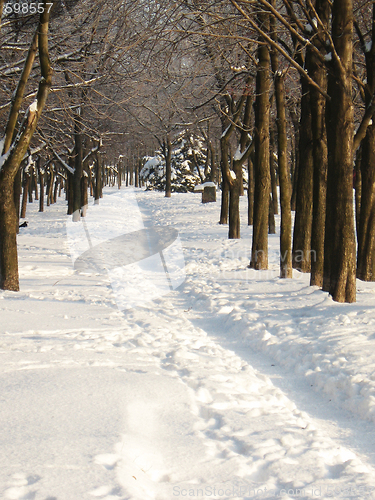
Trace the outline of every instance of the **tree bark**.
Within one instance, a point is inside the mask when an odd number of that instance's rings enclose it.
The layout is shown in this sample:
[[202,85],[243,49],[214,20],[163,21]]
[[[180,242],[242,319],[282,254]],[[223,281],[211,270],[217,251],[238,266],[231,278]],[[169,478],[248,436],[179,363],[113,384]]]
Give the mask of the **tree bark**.
[[171,183],[171,163],[172,147],[169,134],[167,134],[165,145],[165,149],[166,171],[166,180],[165,197],[171,197],[172,190]]
[[[270,128],[270,169],[271,189],[272,199],[273,211],[274,215],[278,215],[278,204],[277,185],[274,154],[275,137],[275,133],[272,126]],[[271,62],[272,60],[272,54],[271,56]]]
[[[279,180],[280,188],[281,222],[280,231],[280,278],[292,278],[292,257],[291,244],[292,230],[291,207],[291,183],[287,157],[287,148],[288,144],[287,133],[286,108],[285,89],[284,81],[285,75],[279,69],[278,52],[274,48],[271,52],[271,60],[272,70],[274,74],[274,79],[277,119],[276,118],[278,142],[277,140]],[[275,21],[273,22],[271,30],[276,39]],[[273,6],[276,6],[276,0],[273,0]]]
[[25,218],[26,216],[27,203],[27,199],[29,188],[30,180],[30,176],[28,172],[24,170],[23,183],[23,191],[21,209],[21,213],[20,218]]
[[292,262],[293,268],[300,270],[302,272],[310,272],[311,266],[311,240],[312,218],[313,188],[313,145],[310,98],[309,86],[303,78],[301,78],[302,93],[301,104],[301,115],[299,131],[299,153],[298,176],[296,198],[296,207],[293,239]]
[[[251,117],[252,99],[247,90],[249,82],[247,82],[242,99],[246,99],[244,114],[241,130],[240,141],[238,148],[239,150],[239,157],[236,156],[233,160],[233,169],[235,177],[230,184],[229,215],[229,239],[240,239],[240,197],[243,191],[243,178],[242,167],[244,162],[246,161],[250,154],[249,135],[249,130]],[[237,109],[237,113],[241,111],[242,107]],[[239,107],[241,103],[239,101],[238,106]]]
[[253,224],[254,202],[254,168],[252,159],[254,156],[253,154],[249,156],[248,161],[248,225],[252,225]]
[[215,153],[213,145],[211,140],[209,141],[209,145],[211,164],[211,169],[208,180],[212,182],[217,183],[217,165],[215,159]]
[[29,203],[33,203],[33,190],[32,173],[32,168],[30,165],[29,180],[30,178],[28,185],[28,193]]
[[14,185],[14,201],[16,209],[17,219],[16,230],[17,228],[17,234],[19,233],[19,229],[20,209],[20,201],[22,189],[22,173],[21,168],[19,168],[15,178]]
[[[310,285],[322,287],[323,283],[324,265],[324,249],[326,206],[327,174],[328,159],[327,156],[327,136],[325,119],[326,109],[326,99],[316,88],[311,86],[310,91],[311,117],[313,141],[313,210],[311,240],[311,268]],[[308,71],[310,75],[319,86],[325,91],[327,91],[327,72],[324,64],[311,49],[307,58]],[[315,7],[321,21],[326,29],[328,28],[330,12],[331,10],[328,0],[317,0]],[[318,50],[324,55],[324,48],[319,37],[315,37],[314,43]],[[323,35],[323,27],[318,25],[318,31]]]
[[229,183],[224,171],[226,162],[228,164],[228,155],[229,153],[228,148],[228,144],[226,138],[222,136],[220,140],[221,165],[222,179],[222,187],[221,208],[220,219],[219,224],[223,225],[228,223],[229,207],[229,194],[230,188]]
[[37,175],[35,166],[35,162],[34,165],[32,169],[32,183],[35,194],[35,200],[38,201],[39,201],[38,184],[37,179]]
[[14,201],[14,194],[13,187],[15,178],[8,173],[8,175],[2,175],[0,185],[0,249],[1,253],[0,266],[1,288],[6,290],[19,291],[18,263],[17,246],[17,218],[16,207]]
[[37,166],[39,178],[40,187],[39,206],[39,212],[43,212],[44,210],[44,172],[42,172],[41,165],[41,159],[42,158],[38,157],[37,162]]
[[81,216],[84,217],[86,216],[86,212],[88,204],[88,175],[83,175],[82,178],[81,182],[82,190],[82,201]]
[[229,185],[225,177],[222,174],[222,187],[221,208],[220,219],[219,224],[223,225],[228,223],[229,203]]
[[[255,140],[255,164],[254,162],[255,178],[254,214],[253,227],[253,234],[250,267],[259,270],[268,268],[268,223],[269,209],[270,187],[269,144],[269,95],[270,79],[269,75],[270,67],[270,56],[268,47],[262,43],[258,48],[258,61],[256,80],[255,121],[254,142]],[[258,16],[258,21],[265,29],[269,31],[269,15],[261,12]]]
[[276,234],[276,227],[274,210],[272,196],[270,193],[269,205],[269,209],[268,226],[268,234]]
[[141,166],[141,158],[138,158],[136,162],[135,171],[135,187],[138,188],[139,186],[139,173]]
[[[357,241],[358,245],[357,264],[357,277],[364,281],[375,281],[375,124],[373,122],[367,129],[366,135],[361,144],[360,163],[360,168],[356,168],[356,203],[360,208],[357,214]],[[370,106],[375,89],[375,5],[373,5],[372,45],[370,50],[365,51],[367,78],[367,84],[365,88],[365,104],[367,109]]]
[[334,52],[328,78],[328,92],[330,100],[327,104],[328,171],[327,186],[327,202],[323,289],[329,292],[335,302],[354,302],[356,297],[355,239],[354,228],[353,199],[353,147],[354,117],[352,97],[353,8],[352,0],[334,0],[332,10],[332,36],[336,54]]
[[300,131],[299,128],[299,124],[296,112],[293,107],[292,109],[289,109],[289,112],[293,127],[294,135],[293,145],[294,149],[293,148],[294,158],[294,166],[292,178],[292,185],[291,206],[291,210],[294,211],[296,210],[296,202],[298,181],[298,177],[299,157],[300,157],[299,150],[299,135]]
[[101,156],[99,152],[97,152],[96,155],[96,171],[95,192],[95,203],[99,203],[99,200],[102,196],[102,169]]
[[73,221],[79,221],[82,204],[82,196],[81,179],[83,175],[83,155],[82,132],[82,125],[81,116],[75,112],[74,117],[74,170],[72,186],[73,188],[73,208],[72,206],[73,214]]

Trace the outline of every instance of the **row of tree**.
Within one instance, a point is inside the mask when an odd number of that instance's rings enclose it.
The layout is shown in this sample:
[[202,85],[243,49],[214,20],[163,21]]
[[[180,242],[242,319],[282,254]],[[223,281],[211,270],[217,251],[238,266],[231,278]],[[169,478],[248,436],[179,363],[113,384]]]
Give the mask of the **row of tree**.
[[[19,289],[15,246],[17,211],[14,207],[14,186],[21,169],[30,169],[30,155],[37,150],[39,161],[62,179],[68,193],[69,213],[78,214],[85,202],[90,185],[98,198],[104,165],[135,161],[138,172],[141,158],[152,156],[157,148],[163,175],[159,175],[155,162],[144,170],[169,196],[176,187],[172,178],[176,173],[174,151],[189,149],[188,167],[182,177],[189,190],[196,181],[217,180],[217,157],[220,164],[222,189],[220,223],[229,225],[229,238],[240,238],[239,198],[243,194],[245,174],[249,203],[249,223],[254,224],[250,266],[257,270],[268,268],[268,235],[277,207],[276,181],[280,189],[281,226],[280,243],[280,276],[292,277],[292,267],[311,274],[311,283],[329,292],[336,301],[355,301],[356,279],[375,280],[374,235],[375,125],[372,121],[375,108],[375,6],[371,0],[178,0],[144,1],[63,0],[39,16],[13,13],[4,14],[0,34],[0,115],[4,124],[0,178],[0,264],[2,288]],[[199,138],[203,146],[197,149],[190,143]],[[353,212],[353,178],[356,196]],[[292,209],[296,215],[292,232]],[[358,250],[356,254],[355,220]]]

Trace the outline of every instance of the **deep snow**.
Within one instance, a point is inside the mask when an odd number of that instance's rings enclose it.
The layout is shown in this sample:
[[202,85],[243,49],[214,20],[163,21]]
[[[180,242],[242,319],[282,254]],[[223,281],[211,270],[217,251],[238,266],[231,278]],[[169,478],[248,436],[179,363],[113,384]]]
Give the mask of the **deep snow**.
[[[350,305],[334,303],[326,293],[308,285],[309,277],[294,271],[294,280],[278,279],[278,235],[270,236],[270,271],[257,272],[247,269],[252,233],[246,224],[246,200],[241,198],[242,240],[227,240],[227,227],[218,226],[219,202],[201,205],[199,194],[176,194],[167,200],[162,193],[136,191],[144,226],[171,227],[178,229],[185,260],[186,280],[177,289],[135,308],[120,311],[111,286],[112,274],[74,271],[69,252],[65,201],[60,200],[41,215],[36,204],[28,205],[28,227],[20,229],[19,244],[21,292],[0,292],[1,354],[0,431],[1,454],[0,497],[6,499],[64,500],[99,499],[169,500],[176,498],[305,498],[375,498],[375,347],[374,285],[358,281],[358,302]],[[112,211],[111,228],[126,224],[132,214]],[[105,196],[129,196],[128,189],[106,189]]]

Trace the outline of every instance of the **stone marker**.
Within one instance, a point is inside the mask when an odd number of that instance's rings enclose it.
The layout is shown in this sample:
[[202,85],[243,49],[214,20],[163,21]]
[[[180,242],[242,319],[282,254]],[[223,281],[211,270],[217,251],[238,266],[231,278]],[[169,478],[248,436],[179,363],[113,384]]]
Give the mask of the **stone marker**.
[[202,199],[202,203],[216,202],[216,187],[214,183],[208,182],[204,184],[203,183],[204,190],[203,188]]

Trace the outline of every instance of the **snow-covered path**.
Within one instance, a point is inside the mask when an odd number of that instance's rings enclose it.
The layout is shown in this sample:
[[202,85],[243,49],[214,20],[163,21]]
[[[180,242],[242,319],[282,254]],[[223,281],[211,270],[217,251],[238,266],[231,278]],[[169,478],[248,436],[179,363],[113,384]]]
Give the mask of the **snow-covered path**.
[[67,252],[63,201],[39,215],[32,205],[28,219],[30,224],[19,237],[21,278],[21,293],[0,292],[1,355],[0,436],[1,450],[0,497],[6,499],[64,500],[99,499],[169,500],[175,498],[374,498],[375,484],[375,372],[375,311],[373,305],[374,285],[359,283],[358,303],[350,305],[334,304],[325,293],[308,286],[307,277],[295,273],[295,280],[278,280],[277,236],[270,236],[271,271],[256,273],[247,269],[251,230],[243,224],[241,241],[226,240],[227,227],[217,226],[219,204],[200,205],[199,195],[175,195],[169,200],[159,193],[137,192],[137,198],[144,220],[150,225],[172,225],[179,230],[184,249],[187,279],[179,288],[149,304],[123,312],[118,310],[107,276],[74,273]]

